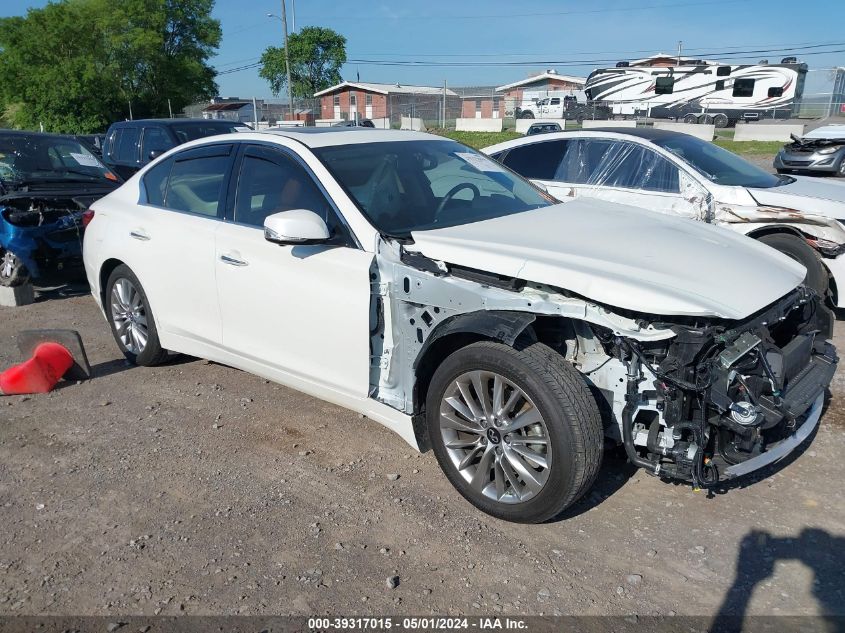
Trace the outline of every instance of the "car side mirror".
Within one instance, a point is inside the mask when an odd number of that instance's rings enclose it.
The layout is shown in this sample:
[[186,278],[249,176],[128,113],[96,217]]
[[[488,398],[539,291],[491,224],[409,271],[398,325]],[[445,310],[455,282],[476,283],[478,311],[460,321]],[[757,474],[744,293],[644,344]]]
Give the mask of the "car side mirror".
[[266,217],[264,223],[264,234],[266,240],[277,244],[310,244],[324,242],[330,238],[330,232],[324,220],[318,215],[312,211],[304,209],[294,209],[273,214]]

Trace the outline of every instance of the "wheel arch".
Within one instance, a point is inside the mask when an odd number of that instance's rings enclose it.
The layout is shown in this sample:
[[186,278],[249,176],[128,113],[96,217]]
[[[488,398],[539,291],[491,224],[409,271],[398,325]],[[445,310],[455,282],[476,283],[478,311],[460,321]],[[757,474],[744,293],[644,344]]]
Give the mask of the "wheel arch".
[[103,308],[105,310],[106,302],[106,287],[109,277],[116,268],[121,265],[125,265],[124,262],[116,258],[110,258],[105,260],[101,266],[99,274],[99,293]]
[[767,235],[778,234],[785,234],[792,235],[804,239],[808,236],[798,229],[794,227],[786,225],[773,225],[769,224],[753,230],[745,234],[749,237],[756,239]]
[[[518,338],[524,334],[536,339],[531,325],[537,319],[534,313],[499,311],[477,311],[454,316],[446,320],[431,333],[420,350],[414,363],[415,380],[413,399],[415,416],[422,413],[431,380],[437,368],[445,358],[459,349],[473,343],[485,340],[501,342],[512,347]],[[427,445],[428,438],[417,438]]]

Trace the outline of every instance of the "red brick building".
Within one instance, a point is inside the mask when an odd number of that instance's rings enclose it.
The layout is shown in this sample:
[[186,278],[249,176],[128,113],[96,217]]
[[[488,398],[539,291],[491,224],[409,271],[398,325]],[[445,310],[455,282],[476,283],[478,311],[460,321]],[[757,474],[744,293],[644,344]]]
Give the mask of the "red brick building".
[[512,83],[497,87],[496,92],[501,93],[507,103],[506,109],[511,112],[513,107],[519,105],[524,101],[529,101],[544,98],[554,93],[579,91],[583,90],[586,80],[583,78],[558,74],[555,70],[547,70],[546,72],[534,75]]
[[344,81],[339,84],[318,92],[313,95],[320,100],[320,111],[318,119],[389,119],[393,122],[398,122],[401,116],[416,117],[431,120],[439,120],[442,113],[445,89],[447,118],[451,112],[453,118],[459,106],[459,97],[451,90],[438,87]]

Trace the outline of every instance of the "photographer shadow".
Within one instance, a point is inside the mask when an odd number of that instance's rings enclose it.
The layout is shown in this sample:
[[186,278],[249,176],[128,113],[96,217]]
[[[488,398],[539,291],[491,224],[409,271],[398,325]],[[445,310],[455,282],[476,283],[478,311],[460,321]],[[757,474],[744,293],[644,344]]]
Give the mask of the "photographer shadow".
[[796,537],[780,538],[761,530],[752,530],[740,542],[735,579],[725,596],[709,630],[721,632],[739,632],[745,630],[743,619],[748,609],[755,587],[772,577],[777,561],[799,561],[813,571],[812,593],[819,605],[822,619],[830,622],[826,630],[839,631],[845,623],[845,568],[842,563],[845,550],[845,537],[835,536],[820,528],[806,528]]

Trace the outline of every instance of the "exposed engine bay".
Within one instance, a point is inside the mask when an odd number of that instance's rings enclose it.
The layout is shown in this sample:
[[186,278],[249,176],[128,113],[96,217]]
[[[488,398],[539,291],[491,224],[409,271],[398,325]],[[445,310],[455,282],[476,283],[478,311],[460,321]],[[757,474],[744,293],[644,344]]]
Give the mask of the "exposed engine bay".
[[576,367],[588,383],[604,416],[605,437],[624,447],[631,462],[656,476],[690,482],[695,487],[715,486],[719,480],[741,475],[777,460],[807,436],[818,420],[825,391],[835,371],[837,356],[831,343],[833,315],[812,291],[800,286],[768,307],[741,321],[702,317],[668,317],[636,313],[600,304],[558,288],[450,265],[404,248],[399,242],[385,241],[381,245],[372,274],[373,302],[371,325],[371,397],[411,415],[420,416],[431,353],[451,337],[494,339],[513,346],[520,340],[540,341],[558,352]]
[[83,214],[100,195],[57,193],[16,192],[0,198],[0,254],[3,258],[3,266],[0,270],[0,285],[16,285],[30,278],[41,278],[80,269],[82,264],[80,259],[84,229]]
[[8,196],[0,201],[3,208],[2,212],[4,219],[14,226],[27,228],[44,226],[49,224],[68,225],[76,226],[82,212],[97,198],[93,196],[86,196],[70,198],[59,196],[27,196]]

